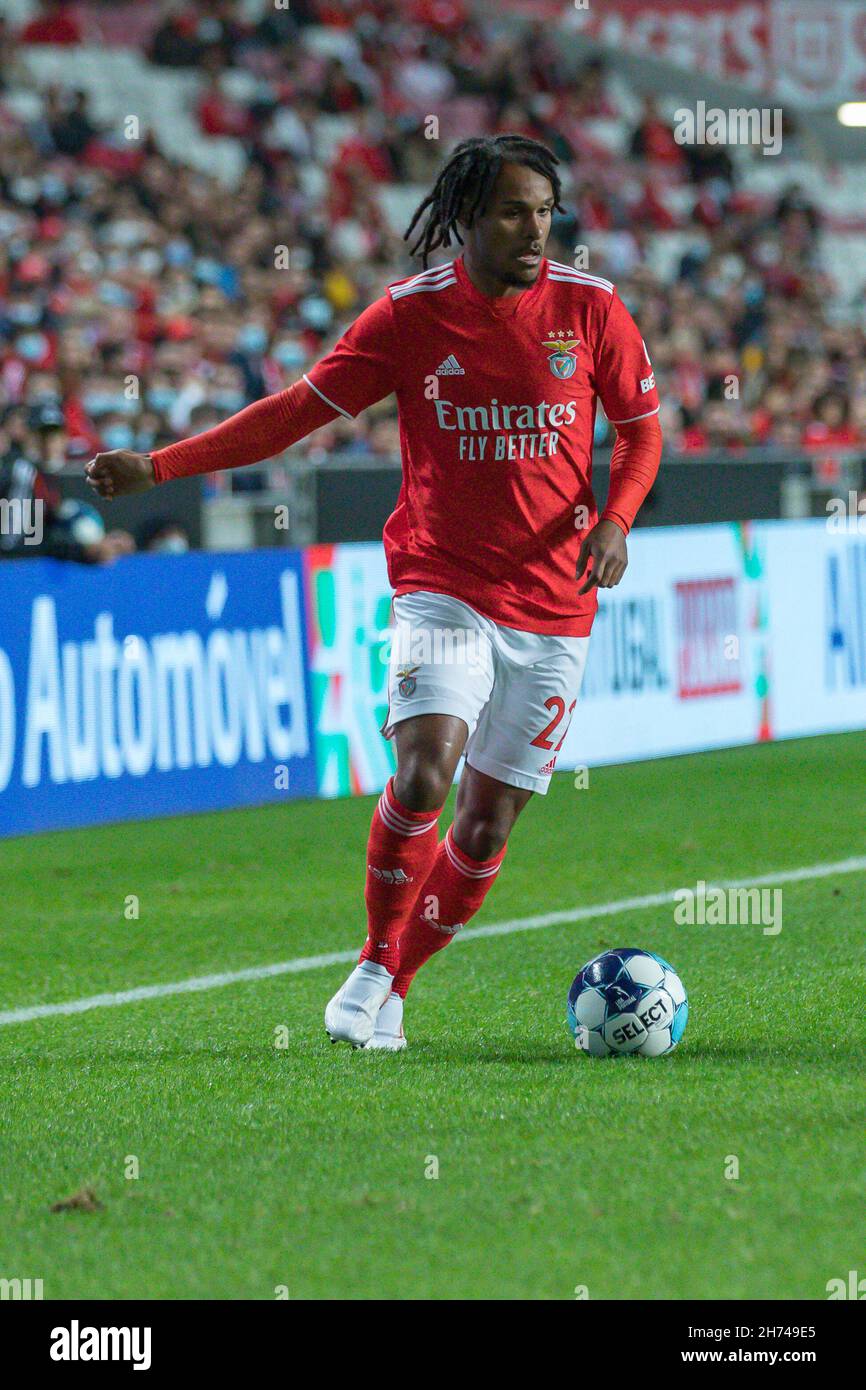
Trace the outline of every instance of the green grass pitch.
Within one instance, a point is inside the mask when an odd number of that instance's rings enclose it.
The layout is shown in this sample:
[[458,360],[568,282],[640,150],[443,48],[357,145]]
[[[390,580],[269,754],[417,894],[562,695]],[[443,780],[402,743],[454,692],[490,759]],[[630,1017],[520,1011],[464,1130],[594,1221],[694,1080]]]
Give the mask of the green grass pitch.
[[[862,870],[785,884],[782,933],[766,937],[759,926],[676,926],[671,905],[455,943],[419,975],[406,1012],[407,1054],[357,1054],[327,1042],[322,1007],[348,971],[345,965],[0,1027],[0,1277],[43,1279],[45,1298],[272,1298],[282,1285],[292,1299],[570,1299],[585,1285],[591,1298],[826,1298],[826,1281],[866,1267],[858,1213],[866,1184],[866,1026],[863,1002],[866,875]],[[317,802],[79,831],[0,843],[1,1011],[361,946],[363,850],[373,799]],[[585,906],[717,879],[735,879],[866,855],[863,779],[866,735],[856,734],[595,770],[585,791],[561,774],[516,825],[503,874],[473,926]],[[602,948],[630,944],[658,951],[676,966],[690,991],[691,1016],[683,1044],[667,1058],[593,1061],[575,1052],[564,1023],[566,991],[577,968]],[[100,1208],[51,1212],[51,1204],[91,1186]]]

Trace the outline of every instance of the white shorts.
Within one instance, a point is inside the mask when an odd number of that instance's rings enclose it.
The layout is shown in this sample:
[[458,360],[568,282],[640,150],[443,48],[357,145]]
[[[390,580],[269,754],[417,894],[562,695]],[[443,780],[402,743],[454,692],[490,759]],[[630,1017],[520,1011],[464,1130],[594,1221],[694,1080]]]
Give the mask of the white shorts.
[[428,591],[419,591],[394,598],[392,640],[389,667],[389,714],[382,731],[389,738],[396,723],[425,713],[460,716],[470,729],[465,754],[468,765],[509,785],[545,794],[578,699],[590,638],[529,633],[497,624],[458,599]]

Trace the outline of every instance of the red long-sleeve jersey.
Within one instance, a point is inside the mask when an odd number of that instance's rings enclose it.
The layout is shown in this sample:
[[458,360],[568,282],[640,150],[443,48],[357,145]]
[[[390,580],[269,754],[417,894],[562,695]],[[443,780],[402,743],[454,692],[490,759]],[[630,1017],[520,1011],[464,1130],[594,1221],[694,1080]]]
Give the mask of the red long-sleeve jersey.
[[274,455],[340,413],[348,418],[393,392],[397,395],[403,468],[401,494],[383,533],[390,580],[397,594],[424,588],[453,595],[499,623],[534,632],[588,635],[597,606],[596,589],[580,596],[574,572],[581,539],[599,518],[591,486],[593,430],[598,399],[618,432],[605,515],[627,532],[656,475],[661,453],[657,391],[647,351],[636,325],[609,281],[545,259],[535,284],[518,295],[490,299],[473,285],[460,259],[399,282],[361,314],[328,355],[299,384],[251,406],[219,427],[153,454],[156,480],[253,462]]

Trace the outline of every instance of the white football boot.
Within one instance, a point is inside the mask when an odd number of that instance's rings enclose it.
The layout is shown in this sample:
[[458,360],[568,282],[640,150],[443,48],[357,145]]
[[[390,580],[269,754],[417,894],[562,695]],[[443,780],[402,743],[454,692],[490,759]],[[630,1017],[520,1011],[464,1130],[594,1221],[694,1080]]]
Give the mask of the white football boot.
[[373,1035],[380,1008],[390,994],[393,978],[384,966],[368,960],[358,964],[325,1009],[325,1026],[332,1042],[345,1041],[356,1047],[364,1047]]
[[397,1052],[406,1049],[407,1042],[403,1029],[403,998],[398,994],[392,992],[380,1009],[376,1021],[373,1035],[365,1045],[365,1050],[384,1050]]

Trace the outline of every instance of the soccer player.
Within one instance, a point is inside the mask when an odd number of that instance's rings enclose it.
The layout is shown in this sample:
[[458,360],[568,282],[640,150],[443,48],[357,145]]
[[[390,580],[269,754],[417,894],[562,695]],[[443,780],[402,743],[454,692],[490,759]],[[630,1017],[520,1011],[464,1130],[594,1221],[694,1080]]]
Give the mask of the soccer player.
[[[416,973],[478,911],[501,869],[511,828],[534,792],[545,793],[575,710],[599,589],[619,585],[627,565],[626,537],[657,472],[662,447],[654,375],[641,335],[610,281],[544,257],[553,211],[562,209],[557,159],[544,145],[518,135],[465,140],[454,150],[405,234],[423,256],[423,271],[389,286],[304,379],[196,437],[143,456],[122,450],[97,455],[86,468],[92,485],[104,498],[142,490],[180,475],[247,465],[273,456],[340,414],[349,418],[395,391],[399,410],[403,479],[397,505],[383,530],[395,625],[389,672],[389,714],[382,734],[395,741],[397,768],[374,810],[367,848],[366,899],[368,935],[357,965],[325,1010],[331,1040],[396,1051],[404,1048],[403,1001]],[[616,429],[608,500],[599,519],[591,487],[591,455],[597,398]],[[436,826],[462,753],[466,752],[453,823],[439,842]],[[429,255],[454,239],[465,248],[456,259],[427,270]]]

